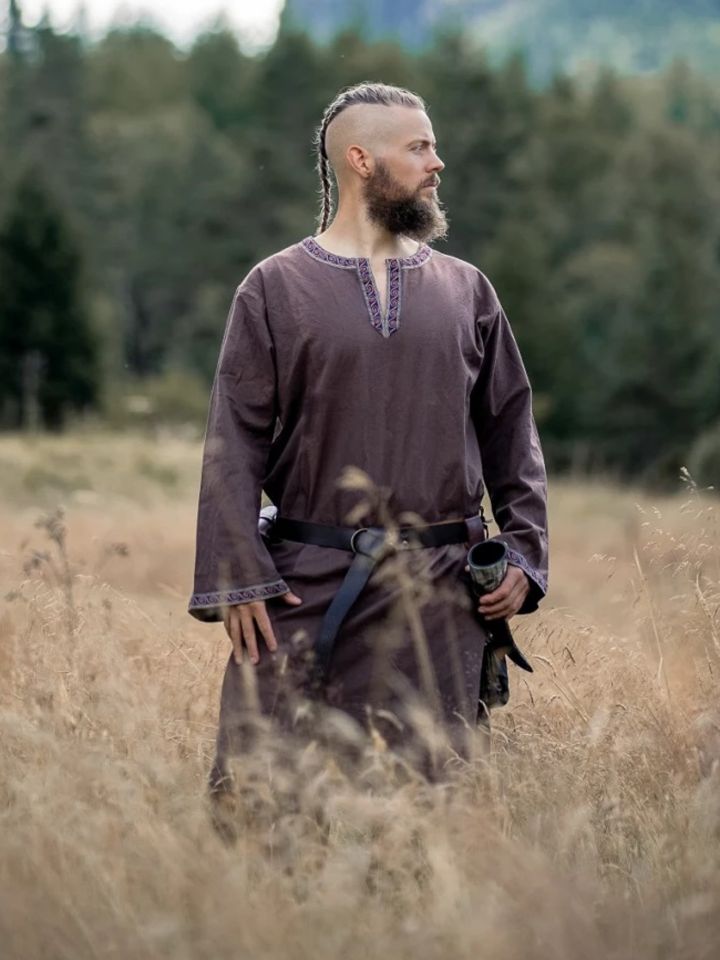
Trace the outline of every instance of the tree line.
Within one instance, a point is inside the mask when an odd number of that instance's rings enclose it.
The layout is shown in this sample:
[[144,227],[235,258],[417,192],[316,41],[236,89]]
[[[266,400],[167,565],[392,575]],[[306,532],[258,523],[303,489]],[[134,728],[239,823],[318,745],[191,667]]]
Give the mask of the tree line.
[[35,423],[59,429],[77,412],[95,408],[112,421],[124,396],[151,388],[164,396],[169,415],[186,410],[188,395],[199,397],[194,414],[200,423],[232,291],[254,262],[314,231],[319,198],[311,138],[325,106],[341,87],[365,78],[408,86],[426,99],[444,163],[441,197],[448,210],[451,233],[440,249],[474,263],[491,279],[510,318],[532,380],[538,424],[551,468],[601,470],[654,483],[674,483],[683,464],[712,484],[720,467],[720,95],[679,60],[654,77],[628,78],[603,70],[590,83],[559,73],[541,90],[531,86],[519,55],[495,67],[459,34],[440,35],[431,48],[415,54],[394,43],[370,43],[348,30],[324,46],[286,25],[269,51],[247,56],[224,28],[201,35],[186,53],[149,28],[116,29],[94,44],[78,33],[57,33],[46,20],[0,54],[0,366],[0,424],[8,429]]

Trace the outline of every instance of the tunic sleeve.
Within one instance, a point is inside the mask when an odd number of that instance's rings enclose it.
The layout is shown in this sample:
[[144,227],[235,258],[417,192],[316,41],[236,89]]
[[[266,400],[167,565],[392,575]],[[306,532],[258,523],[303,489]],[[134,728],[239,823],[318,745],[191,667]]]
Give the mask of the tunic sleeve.
[[519,613],[533,613],[547,590],[548,557],[547,510],[547,486],[545,466],[533,413],[531,388],[517,344],[503,308],[495,297],[495,310],[479,322],[484,351],[481,370],[471,396],[471,412],[479,443],[484,478],[494,517],[500,531],[498,537],[508,545],[508,562],[521,568],[529,578],[530,590]]
[[229,312],[212,389],[203,455],[197,523],[194,591],[189,604],[189,613],[203,622],[222,620],[222,606],[271,597],[288,591],[289,587],[279,575],[258,530],[258,521],[264,477],[276,418],[276,374],[274,346],[268,325],[261,277],[254,270],[236,290]]

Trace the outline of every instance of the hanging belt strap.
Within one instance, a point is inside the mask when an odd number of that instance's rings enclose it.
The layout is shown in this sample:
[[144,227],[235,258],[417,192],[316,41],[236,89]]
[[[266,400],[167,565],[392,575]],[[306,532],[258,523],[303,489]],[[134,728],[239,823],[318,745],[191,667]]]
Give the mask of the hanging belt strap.
[[271,525],[271,537],[352,551],[355,555],[342,584],[326,611],[315,646],[316,662],[316,679],[321,682],[326,678],[330,666],[335,640],[342,623],[376,567],[384,558],[395,551],[467,542],[471,539],[471,529],[465,520],[445,522],[414,527],[400,527],[395,530],[379,526],[358,528],[326,525],[276,516]]

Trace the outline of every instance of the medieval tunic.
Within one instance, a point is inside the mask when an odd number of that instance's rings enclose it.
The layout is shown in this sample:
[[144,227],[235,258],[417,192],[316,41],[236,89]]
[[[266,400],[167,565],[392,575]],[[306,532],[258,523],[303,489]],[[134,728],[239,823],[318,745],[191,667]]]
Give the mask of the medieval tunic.
[[[380,562],[337,635],[328,685],[336,705],[362,723],[369,705],[400,716],[404,702],[425,688],[430,663],[441,715],[450,723],[475,724],[485,633],[469,595],[464,567],[468,544],[482,538],[481,501],[487,488],[498,535],[508,544],[510,561],[526,571],[531,588],[521,613],[533,612],[547,588],[546,473],[531,406],[531,388],[508,320],[490,281],[474,266],[421,244],[415,255],[387,260],[387,305],[384,314],[368,259],[336,256],[308,237],[258,263],[238,286],[229,312],[211,396],[204,451],[198,515],[195,584],[188,611],[202,621],[221,620],[223,605],[263,599],[280,648],[272,655],[256,626],[260,661],[253,669],[256,685],[252,699],[266,715],[276,714],[299,650],[295,639],[316,637],[325,612],[353,560],[353,552],[290,541],[268,542],[257,530],[263,489],[283,517],[332,525],[386,525],[389,515],[397,523],[469,520],[468,542],[402,552]],[[248,698],[242,670],[230,657],[223,684],[218,755],[233,751],[233,734]],[[370,492],[345,482],[347,467],[360,468],[371,482]],[[288,605],[278,596],[290,589],[304,600],[301,606]],[[417,589],[413,605],[407,605],[408,582]]]

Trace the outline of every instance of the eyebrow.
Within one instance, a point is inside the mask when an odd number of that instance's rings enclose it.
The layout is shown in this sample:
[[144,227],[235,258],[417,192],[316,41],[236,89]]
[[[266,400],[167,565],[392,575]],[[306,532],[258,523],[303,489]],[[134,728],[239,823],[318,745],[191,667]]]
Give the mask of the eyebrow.
[[413,145],[419,143],[431,145],[435,148],[437,147],[437,141],[433,140],[433,142],[426,138],[416,138],[407,145]]

